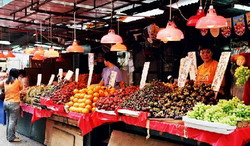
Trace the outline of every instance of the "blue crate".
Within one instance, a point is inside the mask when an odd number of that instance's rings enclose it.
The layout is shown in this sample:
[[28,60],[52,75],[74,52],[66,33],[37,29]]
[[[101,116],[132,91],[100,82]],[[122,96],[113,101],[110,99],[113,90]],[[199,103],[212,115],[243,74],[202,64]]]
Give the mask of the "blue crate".
[[4,111],[3,105],[3,101],[0,101],[0,124],[1,124],[5,125],[6,123],[6,115]]

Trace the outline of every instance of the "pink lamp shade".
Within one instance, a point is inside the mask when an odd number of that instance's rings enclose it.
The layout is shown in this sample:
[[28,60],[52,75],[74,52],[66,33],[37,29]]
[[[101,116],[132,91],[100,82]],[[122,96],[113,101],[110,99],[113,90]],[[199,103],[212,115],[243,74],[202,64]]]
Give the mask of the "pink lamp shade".
[[75,39],[72,44],[72,45],[67,48],[67,52],[80,52],[80,53],[84,52],[84,48],[78,45],[77,41]]
[[34,60],[44,60],[43,54],[44,56],[44,50],[39,49],[39,50],[35,52],[33,57],[31,58]]
[[35,46],[33,51],[32,49],[30,53],[31,54],[33,54],[33,56],[35,52],[39,50],[37,46]]
[[17,57],[11,52],[13,51],[7,51],[9,52],[5,55],[6,57],[7,58],[12,58]]
[[7,57],[2,53],[4,52],[0,52],[0,58],[2,59]]
[[27,54],[31,54],[31,51],[29,47],[27,46],[25,49],[24,53]]
[[227,27],[227,21],[224,17],[220,16],[217,15],[215,10],[211,4],[208,11],[208,12],[206,16],[199,19],[195,27],[198,29],[218,28]]
[[49,58],[54,58],[59,57],[59,55],[58,51],[55,51],[52,46],[49,50],[44,53],[44,57]]
[[111,51],[127,51],[127,47],[124,45],[120,43],[115,43],[117,44],[113,45],[112,44]]
[[177,28],[176,27],[175,23],[171,21],[167,24],[166,28],[160,30],[157,35],[157,39],[158,39],[166,43],[168,41],[181,41],[179,40],[184,39],[184,36],[182,31]]
[[118,43],[123,43],[123,41],[121,37],[122,36],[117,35],[113,29],[110,29],[108,34],[103,36],[101,39],[101,43],[115,43],[113,44]]
[[205,16],[205,14],[204,9],[200,6],[198,10],[197,11],[196,15],[190,17],[188,20],[186,25],[189,26],[196,26],[197,23],[200,18]]

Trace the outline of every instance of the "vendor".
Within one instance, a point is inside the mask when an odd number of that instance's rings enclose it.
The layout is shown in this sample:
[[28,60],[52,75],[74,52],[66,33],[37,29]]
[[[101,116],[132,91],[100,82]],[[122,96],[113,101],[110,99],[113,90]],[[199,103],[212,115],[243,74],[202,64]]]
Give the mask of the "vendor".
[[109,52],[104,55],[104,63],[106,67],[103,69],[102,74],[102,79],[99,84],[100,86],[105,85],[105,86],[109,84],[110,77],[111,73],[111,71],[113,71],[117,72],[116,80],[115,81],[115,86],[113,86],[117,89],[122,88],[124,88],[124,82],[122,76],[122,74],[119,68],[115,65],[117,61],[116,62],[116,57],[114,53],[110,52]]
[[23,88],[27,88],[29,85],[29,80],[27,76],[26,75],[26,71],[24,69],[20,69],[22,70],[19,70],[19,74],[18,79],[22,82],[23,86]]
[[[237,62],[235,63],[239,66],[243,66],[244,65],[248,67],[249,69],[250,67],[250,53],[242,53],[238,55],[234,55],[231,57],[231,61],[233,62]],[[250,79],[247,79],[249,80],[245,83],[244,87],[243,100],[246,105],[250,105]]]
[[198,67],[197,74],[196,82],[211,83],[212,83],[214,78],[215,74],[218,64],[218,62],[217,61],[212,59],[213,53],[211,49],[212,48],[205,47],[201,47],[199,50],[199,54],[202,60],[203,60],[203,64]]

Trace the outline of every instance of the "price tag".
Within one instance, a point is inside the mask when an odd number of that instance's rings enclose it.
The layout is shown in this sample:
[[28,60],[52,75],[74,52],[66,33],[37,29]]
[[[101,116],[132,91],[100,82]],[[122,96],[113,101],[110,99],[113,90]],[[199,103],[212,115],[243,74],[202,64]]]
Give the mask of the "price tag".
[[79,68],[76,68],[75,73],[75,81],[78,82],[79,76]]
[[135,72],[134,71],[134,67],[133,60],[131,59],[129,59],[128,63],[129,69],[129,73]]
[[222,53],[220,57],[219,61],[215,74],[212,84],[212,89],[215,91],[219,91],[224,75],[225,71],[227,67],[228,62],[230,57],[231,52],[222,52]]
[[48,85],[51,85],[54,80],[55,76],[55,74],[52,74],[48,83]]
[[93,72],[93,68],[94,67],[90,68],[88,79],[87,86],[88,88],[90,86],[92,79]]
[[195,81],[196,80],[197,72],[197,68],[196,57],[196,53],[194,52],[188,52],[188,56],[191,60],[191,64],[189,72],[190,78],[190,79]]
[[58,80],[61,80],[63,75],[63,69],[61,68],[59,68],[58,76]]
[[110,79],[109,82],[109,86],[110,84],[113,88],[115,86],[116,76],[117,76],[117,72],[113,71],[111,71]]
[[184,87],[188,74],[188,73],[190,69],[191,63],[191,59],[189,57],[185,57],[185,59],[183,60],[181,60],[181,64],[182,68],[178,71],[180,71],[179,73],[178,82],[178,86],[180,87]]
[[69,70],[68,71],[64,79],[66,80],[70,80],[71,76],[72,78],[73,72],[74,71]]
[[38,74],[37,77],[37,86],[41,85],[42,75],[43,74]]
[[90,71],[93,65],[94,67],[94,53],[88,53],[88,63],[89,69]]
[[148,73],[150,62],[145,62],[144,65],[141,78],[140,85],[140,89],[142,89],[145,85]]

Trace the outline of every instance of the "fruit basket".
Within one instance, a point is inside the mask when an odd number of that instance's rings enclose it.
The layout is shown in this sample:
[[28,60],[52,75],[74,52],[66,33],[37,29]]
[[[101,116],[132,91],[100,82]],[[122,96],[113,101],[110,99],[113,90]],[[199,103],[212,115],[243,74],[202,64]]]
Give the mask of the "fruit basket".
[[184,125],[187,127],[189,127],[202,130],[208,131],[216,133],[224,134],[226,135],[232,133],[236,128],[236,126],[231,126],[226,124],[211,122],[199,120],[189,118],[186,116],[184,116],[182,120],[184,121]]

